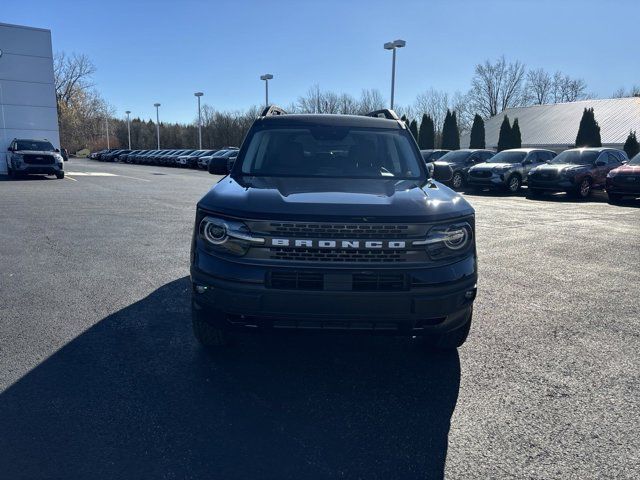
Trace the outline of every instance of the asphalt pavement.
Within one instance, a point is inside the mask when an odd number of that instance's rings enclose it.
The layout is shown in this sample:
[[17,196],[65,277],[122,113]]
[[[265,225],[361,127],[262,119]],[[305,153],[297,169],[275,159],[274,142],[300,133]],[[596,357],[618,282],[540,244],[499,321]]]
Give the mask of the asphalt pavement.
[[480,278],[471,336],[459,352],[430,352],[413,339],[351,336],[245,335],[231,348],[211,356],[192,339],[189,314],[189,249],[196,202],[217,180],[207,172],[70,159],[65,180],[37,177],[11,181],[0,176],[0,478],[343,479],[520,478],[570,479],[639,478],[640,467],[640,201],[612,207],[601,192],[588,201],[574,201],[561,194],[538,199],[487,193],[466,196],[476,209]]

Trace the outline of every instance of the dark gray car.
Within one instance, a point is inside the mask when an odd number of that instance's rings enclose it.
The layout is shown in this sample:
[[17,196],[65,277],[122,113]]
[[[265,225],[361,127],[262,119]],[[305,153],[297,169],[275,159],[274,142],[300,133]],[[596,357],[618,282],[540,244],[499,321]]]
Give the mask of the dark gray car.
[[433,163],[437,166],[447,165],[451,168],[453,175],[450,181],[445,183],[455,189],[459,189],[465,186],[467,175],[469,168],[479,163],[485,162],[495,155],[494,151],[482,149],[463,149],[449,152]]
[[486,162],[471,167],[468,172],[467,183],[469,187],[484,188],[504,189],[515,194],[526,181],[528,173],[531,169],[538,166],[555,157],[555,152],[543,149],[520,148],[501,151]]

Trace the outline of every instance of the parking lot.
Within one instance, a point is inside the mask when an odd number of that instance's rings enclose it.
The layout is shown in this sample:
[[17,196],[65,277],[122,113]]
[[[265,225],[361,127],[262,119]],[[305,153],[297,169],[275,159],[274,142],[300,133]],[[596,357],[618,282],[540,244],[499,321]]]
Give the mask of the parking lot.
[[207,172],[73,159],[66,164],[66,179],[34,177],[0,183],[0,473],[7,478],[346,478],[463,478],[636,478],[640,467],[640,295],[640,202],[611,206],[602,192],[585,202],[555,195],[536,200],[493,193],[467,195],[477,214],[480,281],[470,339],[457,353],[427,352],[420,343],[396,337],[242,335],[234,347],[215,356],[206,355],[192,337],[189,313],[189,249],[196,202],[216,180]]

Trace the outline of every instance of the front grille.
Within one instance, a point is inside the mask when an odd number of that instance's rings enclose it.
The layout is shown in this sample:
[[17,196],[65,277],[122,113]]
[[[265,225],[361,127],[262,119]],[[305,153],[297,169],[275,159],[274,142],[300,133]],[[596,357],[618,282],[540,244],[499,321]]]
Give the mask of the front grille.
[[371,273],[373,274],[353,274],[353,291],[399,291],[406,290],[408,286],[405,275],[401,274]]
[[491,177],[492,173],[491,171],[487,170],[473,170],[471,171],[470,172],[470,176],[478,178],[487,178]]
[[[366,272],[368,273],[340,274],[346,279],[340,290],[364,292],[387,291],[399,291],[408,290],[409,285],[405,274],[378,272]],[[325,288],[325,274],[316,272],[307,272],[273,271],[267,276],[267,287],[275,289],[316,291],[325,290],[334,290],[331,277],[329,279],[329,284]]]
[[49,155],[43,155],[25,154],[23,158],[24,163],[34,165],[49,165],[54,164],[54,160],[53,156]]
[[361,224],[338,224],[300,223],[290,223],[270,223],[273,234],[284,236],[311,238],[332,238],[367,239],[399,239],[408,238],[409,234],[409,225],[403,225]]
[[542,181],[549,181],[554,180],[556,179],[558,175],[557,171],[547,171],[541,172],[537,171],[533,173],[532,174],[531,178],[535,180]]
[[270,258],[276,260],[300,261],[309,262],[351,262],[376,263],[399,262],[407,261],[408,251],[402,250],[353,250],[331,249],[309,248],[274,247],[270,249]]
[[324,275],[320,273],[306,272],[279,272],[271,272],[268,284],[271,288],[291,290],[322,290],[324,287]]

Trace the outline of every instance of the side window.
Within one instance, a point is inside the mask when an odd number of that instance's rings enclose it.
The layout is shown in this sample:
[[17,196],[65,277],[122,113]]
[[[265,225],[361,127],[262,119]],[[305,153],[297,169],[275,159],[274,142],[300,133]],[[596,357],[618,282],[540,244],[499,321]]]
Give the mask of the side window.
[[523,164],[530,164],[537,163],[541,161],[541,158],[542,152],[538,152],[534,151],[526,155],[526,156],[523,160]]
[[493,157],[495,155],[491,152],[482,152],[481,155],[482,161],[486,161]]
[[609,155],[609,159],[608,163],[611,164],[616,164],[621,162],[620,158],[618,156],[618,152],[609,152],[608,157]]
[[596,160],[596,164],[601,163],[607,164],[609,161],[609,153],[607,152],[602,152],[597,158]]

